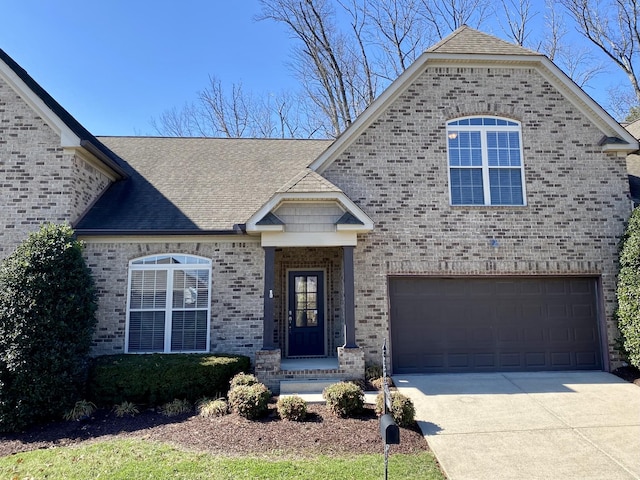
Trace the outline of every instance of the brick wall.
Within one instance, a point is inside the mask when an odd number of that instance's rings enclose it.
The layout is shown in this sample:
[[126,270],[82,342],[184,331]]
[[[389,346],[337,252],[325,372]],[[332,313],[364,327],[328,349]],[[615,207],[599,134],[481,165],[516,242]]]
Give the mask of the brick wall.
[[[614,310],[618,243],[630,211],[624,158],[602,153],[597,144],[603,134],[534,69],[431,67],[378,119],[322,174],[337,185],[373,219],[375,226],[373,233],[361,237],[355,250],[357,343],[365,349],[368,361],[377,359],[383,338],[388,335],[387,276],[393,274],[441,275],[562,274],[593,274],[601,276],[610,347],[618,334],[611,316]],[[468,115],[498,115],[522,122],[527,207],[452,207],[449,200],[445,124],[451,119]],[[610,359],[617,360],[615,352],[610,348]],[[495,238],[499,246],[491,246]]]
[[59,135],[22,100],[13,89],[0,79],[0,206],[0,258],[6,257],[31,231],[37,230],[43,222],[74,222],[109,183],[105,176],[72,153],[65,153],[61,147]]
[[124,353],[126,318],[126,308],[129,261],[143,256],[170,253],[198,255],[212,260],[211,325],[211,352],[244,354],[253,357],[255,351],[262,348],[263,328],[263,294],[264,252],[257,241],[220,241],[201,243],[190,242],[180,243],[96,243],[88,239],[85,256],[96,282],[99,300],[98,323],[92,349],[94,355]]

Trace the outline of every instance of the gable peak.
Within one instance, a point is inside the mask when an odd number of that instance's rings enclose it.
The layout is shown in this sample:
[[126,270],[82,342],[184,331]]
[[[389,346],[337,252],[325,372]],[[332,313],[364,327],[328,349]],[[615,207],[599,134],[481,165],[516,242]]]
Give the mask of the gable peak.
[[543,54],[534,51],[506,41],[474,29],[464,24],[446,37],[425,51],[433,53],[462,54],[515,55],[534,55],[539,56]]

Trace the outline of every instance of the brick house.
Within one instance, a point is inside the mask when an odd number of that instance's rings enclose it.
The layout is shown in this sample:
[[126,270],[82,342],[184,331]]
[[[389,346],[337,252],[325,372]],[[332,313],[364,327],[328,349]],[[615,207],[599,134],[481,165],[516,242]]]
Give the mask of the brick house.
[[[335,141],[124,137],[93,137],[1,50],[0,55],[0,172],[3,177],[0,246],[3,256],[42,221],[69,221],[86,245],[86,256],[100,291],[99,321],[93,353],[226,352],[250,355],[261,378],[277,391],[279,379],[299,376],[362,377],[365,361],[379,363],[381,344],[388,341],[393,372],[471,372],[505,370],[611,369],[619,359],[613,346],[618,334],[613,318],[618,244],[631,209],[625,158],[638,149],[638,142],[545,57],[464,26],[425,52]],[[319,371],[291,367],[299,357],[319,359]]]

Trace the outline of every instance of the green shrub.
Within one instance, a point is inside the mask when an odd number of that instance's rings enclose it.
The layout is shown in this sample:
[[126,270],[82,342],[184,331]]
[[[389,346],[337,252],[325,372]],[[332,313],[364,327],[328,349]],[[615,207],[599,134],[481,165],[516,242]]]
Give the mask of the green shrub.
[[130,416],[132,417],[140,413],[137,407],[133,402],[124,401],[119,404],[114,406],[113,411],[117,417],[121,418],[125,416]]
[[293,421],[301,421],[305,420],[307,413],[307,402],[299,396],[293,395],[292,396],[280,397],[277,402],[277,410],[281,418]]
[[230,384],[230,389],[243,385],[248,386],[253,385],[259,383],[259,382],[256,376],[252,374],[249,374],[242,372],[236,375],[231,379]]
[[184,399],[174,399],[173,401],[165,403],[160,409],[161,413],[166,416],[171,417],[191,412],[192,410],[192,405],[188,400]]
[[265,385],[260,383],[249,385],[238,385],[230,390],[228,398],[230,407],[233,412],[238,414],[243,417],[250,419],[255,419],[265,415],[268,410],[268,403],[271,397],[271,393]]
[[[391,393],[392,404],[390,413],[399,427],[408,427],[414,424],[415,418],[415,408],[411,399],[400,393],[396,392]],[[380,415],[384,412],[384,397],[381,392],[376,398],[376,404],[375,409],[377,414]]]
[[371,381],[379,378],[383,376],[383,370],[382,365],[378,364],[368,364],[365,369],[365,380],[370,382]]
[[347,417],[359,414],[363,410],[364,404],[364,395],[361,387],[351,382],[340,382],[324,388],[323,397],[326,401],[328,409],[333,413],[341,417]]
[[628,355],[629,362],[640,369],[640,209],[636,208],[631,215],[628,226],[622,241],[622,247],[620,255],[620,272],[618,278],[617,290],[618,308],[616,314],[618,321],[618,326],[623,338],[623,346]]
[[194,402],[203,397],[212,397],[228,391],[230,379],[239,372],[249,368],[250,362],[248,357],[204,354],[153,354],[151,355],[118,355],[98,357],[94,361],[89,375],[88,394],[89,398],[99,405],[108,406],[128,401],[139,405],[158,406],[179,397]]
[[197,405],[197,409],[200,416],[207,418],[212,417],[220,417],[229,414],[229,406],[226,400],[220,398],[218,399],[211,399],[205,398],[198,401]]
[[[383,377],[379,377],[371,380],[370,383],[375,389],[382,391],[384,387],[384,379]],[[393,382],[391,378],[392,377],[386,377],[386,382],[389,387],[393,387]]]
[[70,226],[48,224],[29,236],[0,266],[0,432],[21,430],[33,424],[61,418],[84,395],[89,352],[95,325],[96,299],[94,284],[82,254],[83,245],[74,238]]
[[76,402],[74,406],[71,410],[64,414],[64,419],[68,421],[76,421],[84,419],[90,417],[94,413],[96,409],[96,405],[93,403],[85,400],[81,400]]

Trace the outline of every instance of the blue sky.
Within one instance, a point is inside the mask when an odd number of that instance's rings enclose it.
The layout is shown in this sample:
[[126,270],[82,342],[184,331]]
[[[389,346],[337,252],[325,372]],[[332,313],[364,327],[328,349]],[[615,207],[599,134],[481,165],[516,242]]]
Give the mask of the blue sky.
[[246,88],[258,92],[278,91],[296,86],[286,67],[289,39],[283,28],[270,22],[257,22],[252,19],[260,12],[258,0],[184,0],[180,1],[102,0],[0,0],[2,27],[0,31],[0,46],[85,127],[95,135],[120,135],[155,134],[149,121],[171,107],[179,107],[195,98],[195,93],[205,87],[210,73],[228,84],[241,81]]
[[[85,127],[95,135],[155,135],[150,122],[164,111],[194,100],[197,92],[206,86],[209,75],[215,75],[226,85],[241,82],[246,89],[265,94],[297,86],[287,66],[292,41],[283,26],[267,21],[257,22],[253,19],[260,11],[259,0],[187,0],[177,1],[155,0],[0,0],[2,19],[0,46]],[[606,103],[606,84],[586,91],[602,104]],[[609,74],[601,76],[601,81],[621,81],[615,70],[611,67]]]

